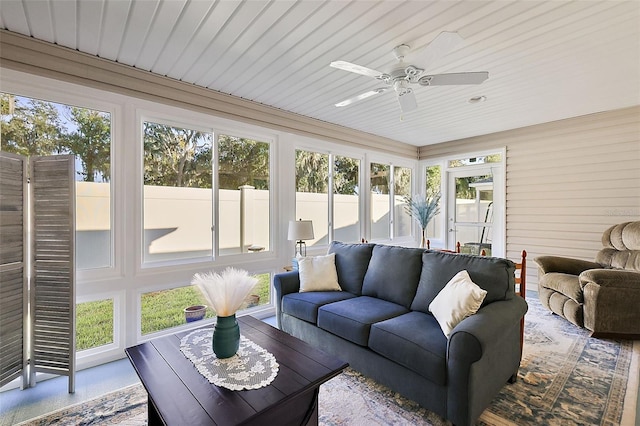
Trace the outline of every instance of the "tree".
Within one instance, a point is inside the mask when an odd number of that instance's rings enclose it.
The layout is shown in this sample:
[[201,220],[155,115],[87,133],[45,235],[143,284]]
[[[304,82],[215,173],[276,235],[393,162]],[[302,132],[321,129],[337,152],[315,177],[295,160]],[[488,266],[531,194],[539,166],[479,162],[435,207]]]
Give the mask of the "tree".
[[370,166],[371,171],[370,178],[370,189],[372,193],[379,194],[390,194],[389,182],[390,183],[389,175],[390,171],[390,166],[385,164],[375,163],[371,163]]
[[76,129],[64,135],[62,144],[72,153],[78,156],[82,164],[82,170],[77,172],[86,182],[95,182],[99,174],[105,182],[110,179],[110,156],[111,134],[110,117],[108,113],[83,108],[71,107],[65,107],[71,122],[75,123]]
[[212,171],[211,162],[212,154],[211,135],[207,133],[150,122],[144,122],[144,184],[149,185],[208,188],[212,188]]
[[242,185],[250,185],[258,189],[269,190],[269,144],[265,142],[261,142],[249,139],[225,135],[218,136],[218,163],[219,167],[218,174],[218,185],[220,189],[237,189]]
[[1,138],[2,150],[26,156],[39,155],[49,155],[63,152],[62,141],[62,127],[58,111],[52,103],[31,99],[24,105],[12,95],[2,94],[2,134]]
[[321,193],[328,193],[328,175],[329,171],[328,164],[328,155],[310,151],[296,150],[296,191],[300,192]]
[[411,169],[409,168],[396,166],[394,169],[394,192],[395,196],[406,195],[410,195],[411,191]]
[[360,164],[359,160],[348,157],[339,156],[335,156],[334,161],[334,192],[338,194],[353,195],[358,195],[359,171]]

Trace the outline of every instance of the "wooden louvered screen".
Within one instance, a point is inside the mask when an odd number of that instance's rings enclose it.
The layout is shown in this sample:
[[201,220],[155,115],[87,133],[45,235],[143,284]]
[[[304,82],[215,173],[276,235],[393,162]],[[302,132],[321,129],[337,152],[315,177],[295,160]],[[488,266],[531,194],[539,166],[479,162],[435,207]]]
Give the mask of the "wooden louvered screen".
[[74,392],[75,360],[75,184],[75,159],[73,155],[30,157],[31,207],[31,242],[32,246],[31,271],[31,289],[30,293],[32,322],[31,335],[31,368],[30,373],[43,372],[69,376],[69,392]]
[[22,375],[22,387],[27,387],[25,339],[27,314],[26,260],[27,256],[25,237],[27,222],[26,157],[0,152],[0,387]]

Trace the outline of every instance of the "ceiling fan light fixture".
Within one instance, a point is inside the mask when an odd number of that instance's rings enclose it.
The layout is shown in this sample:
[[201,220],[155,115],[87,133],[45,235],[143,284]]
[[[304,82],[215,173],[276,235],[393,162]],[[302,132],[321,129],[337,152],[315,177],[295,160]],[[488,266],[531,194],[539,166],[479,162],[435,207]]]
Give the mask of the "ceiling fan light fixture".
[[485,102],[487,99],[487,97],[483,95],[479,96],[475,96],[469,99],[467,102],[471,104],[476,104]]

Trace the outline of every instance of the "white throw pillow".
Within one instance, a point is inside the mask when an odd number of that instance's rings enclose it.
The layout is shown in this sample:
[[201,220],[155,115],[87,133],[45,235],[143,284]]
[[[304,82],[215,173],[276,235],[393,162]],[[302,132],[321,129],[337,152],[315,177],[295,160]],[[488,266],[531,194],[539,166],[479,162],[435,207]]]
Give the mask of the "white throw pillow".
[[324,256],[306,257],[302,257],[298,259],[298,265],[300,281],[300,292],[319,291],[342,291],[338,281],[335,263],[335,252]]
[[480,307],[487,293],[487,292],[472,281],[467,271],[463,270],[456,274],[445,286],[438,294],[429,305],[429,309],[438,322],[444,334],[448,338],[453,328],[465,318],[476,313]]

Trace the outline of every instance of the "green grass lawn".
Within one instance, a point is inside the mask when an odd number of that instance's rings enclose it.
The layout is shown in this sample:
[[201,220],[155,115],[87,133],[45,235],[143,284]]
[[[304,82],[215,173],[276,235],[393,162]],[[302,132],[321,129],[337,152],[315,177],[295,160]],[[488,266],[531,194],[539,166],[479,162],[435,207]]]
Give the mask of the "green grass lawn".
[[[194,305],[208,305],[200,290],[194,286],[188,286],[173,289],[143,294],[141,298],[141,327],[143,335],[163,330],[185,324],[184,308]],[[104,345],[113,342],[113,303],[111,299],[87,302],[77,304],[76,313],[76,350],[78,351]],[[260,297],[259,305],[270,304],[270,274],[265,274],[256,275],[259,281],[252,293]],[[215,317],[215,312],[209,307],[206,314],[206,318]]]

